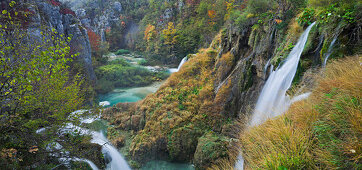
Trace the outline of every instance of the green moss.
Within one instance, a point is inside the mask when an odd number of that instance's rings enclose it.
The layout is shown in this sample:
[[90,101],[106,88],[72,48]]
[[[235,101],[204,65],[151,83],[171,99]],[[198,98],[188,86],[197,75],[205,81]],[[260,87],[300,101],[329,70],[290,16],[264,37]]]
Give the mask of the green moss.
[[117,55],[129,54],[131,52],[128,50],[124,49],[120,49],[114,53]]
[[313,26],[309,34],[308,39],[304,48],[302,55],[306,54],[308,52],[317,46],[318,40],[317,41],[318,37],[317,37],[319,33],[318,29],[319,30],[317,26]]
[[227,147],[229,143],[229,139],[225,137],[211,131],[199,138],[197,147],[194,158],[194,162],[197,168],[204,168],[208,165],[209,165],[216,162],[215,161],[222,158],[227,157],[228,153],[227,154],[228,150]]
[[171,131],[168,136],[168,140],[167,149],[168,149],[171,160],[182,161],[186,161],[190,160],[193,156],[194,152],[196,148],[198,138],[202,135],[202,131],[198,128],[194,128],[188,125],[189,126],[184,126]]

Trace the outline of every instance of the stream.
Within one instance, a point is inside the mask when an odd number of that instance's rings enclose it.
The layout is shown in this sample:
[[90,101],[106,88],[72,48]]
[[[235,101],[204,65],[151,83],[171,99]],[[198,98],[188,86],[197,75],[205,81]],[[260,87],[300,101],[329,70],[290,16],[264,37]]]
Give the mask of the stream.
[[[122,88],[117,88],[111,92],[104,94],[98,96],[98,101],[99,99],[101,105],[105,107],[110,107],[118,103],[136,102],[145,98],[148,94],[155,93],[158,89],[165,81],[158,81],[160,82],[155,82],[150,85],[142,87]],[[163,160],[153,160],[143,164],[145,165],[139,169],[144,170],[193,170],[194,168],[193,164],[177,163],[170,162]],[[107,122],[104,120],[100,119],[92,123],[97,127],[95,130],[103,132],[99,134],[107,134],[106,129],[107,131]],[[125,56],[119,56],[127,60],[130,64],[139,66],[137,61],[142,60],[138,57],[136,58],[129,55]],[[179,64],[178,68],[167,68],[166,70],[170,73],[177,72],[181,67],[187,60],[187,56]],[[164,71],[166,69],[158,70],[161,67],[143,66],[152,71]],[[112,157],[114,159],[119,159],[122,163],[123,157]],[[106,168],[109,169],[109,163]],[[103,140],[107,140],[105,137]]]

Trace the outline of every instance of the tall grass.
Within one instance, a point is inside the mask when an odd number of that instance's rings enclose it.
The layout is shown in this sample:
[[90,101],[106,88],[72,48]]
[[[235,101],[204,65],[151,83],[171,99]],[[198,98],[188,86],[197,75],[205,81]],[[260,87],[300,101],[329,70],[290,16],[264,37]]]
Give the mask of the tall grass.
[[[293,104],[289,110],[285,115],[269,120],[260,126],[248,128],[240,134],[240,139],[239,143],[245,160],[247,169],[362,169],[361,161],[362,155],[362,146],[361,142],[362,134],[362,115],[361,111],[362,81],[362,59],[359,55],[331,62],[322,72],[314,76],[317,82],[312,94],[308,99]],[[212,169],[233,169],[234,160],[223,160]],[[234,152],[231,159],[236,157]]]

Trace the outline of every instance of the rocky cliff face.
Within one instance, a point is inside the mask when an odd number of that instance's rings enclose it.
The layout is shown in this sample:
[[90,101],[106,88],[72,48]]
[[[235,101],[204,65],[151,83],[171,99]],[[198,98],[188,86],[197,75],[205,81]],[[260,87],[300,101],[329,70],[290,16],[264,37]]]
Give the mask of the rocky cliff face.
[[90,29],[100,35],[102,41],[106,41],[105,37],[105,33],[106,29],[110,29],[112,25],[117,24],[120,22],[120,16],[122,9],[122,4],[119,2],[90,2],[86,5],[86,7],[84,3],[80,8],[74,9],[78,18],[79,18],[82,24],[88,29]]
[[[32,34],[34,38],[40,38],[42,29],[46,26],[46,29],[53,28],[58,34],[63,34],[67,37],[72,37],[70,44],[72,54],[78,54],[77,59],[81,64],[87,74],[90,81],[95,81],[96,77],[92,65],[91,51],[89,39],[86,30],[80,22],[73,11],[66,7],[58,1],[52,0],[37,0],[33,1],[20,1],[19,3],[25,6],[26,10],[30,12],[31,21],[27,27],[29,34]],[[5,4],[8,2],[2,2]]]
[[[295,20],[282,29],[278,28],[278,23],[273,22],[256,27],[256,21],[251,20],[242,27],[231,24],[216,37],[209,48],[201,50],[195,55],[189,55],[189,61],[185,63],[179,72],[173,74],[158,91],[140,102],[124,108],[121,104],[107,110],[105,116],[110,116],[111,122],[123,130],[129,130],[137,132],[133,138],[130,149],[131,159],[138,160],[143,162],[148,159],[158,159],[166,157],[174,161],[193,162],[197,168],[204,168],[221,158],[228,157],[229,150],[233,150],[233,141],[237,140],[239,132],[245,125],[238,125],[239,120],[247,119],[252,113],[261,90],[271,71],[279,65],[289,53],[305,28],[299,26],[295,27]],[[335,34],[329,34],[325,25],[317,24],[311,31],[306,46],[302,55],[294,82],[295,85],[301,82],[311,84],[312,80],[302,79],[304,72],[319,67],[324,59],[326,50]],[[339,37],[338,41],[340,42],[336,51],[345,51],[346,44],[345,38],[349,31],[355,26],[347,25],[340,27],[336,23],[333,28]]]

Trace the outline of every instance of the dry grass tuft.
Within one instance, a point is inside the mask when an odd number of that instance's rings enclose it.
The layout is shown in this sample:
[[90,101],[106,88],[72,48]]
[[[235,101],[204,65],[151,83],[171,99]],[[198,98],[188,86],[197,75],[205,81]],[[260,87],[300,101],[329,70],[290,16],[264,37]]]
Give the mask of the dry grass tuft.
[[[308,99],[293,104],[289,110],[285,115],[269,120],[259,126],[250,128],[241,133],[240,138],[240,144],[244,159],[247,165],[246,169],[361,169],[362,151],[362,146],[361,142],[362,134],[362,115],[361,111],[362,81],[362,60],[360,56],[348,57],[342,60],[334,61],[328,65],[324,71],[314,77],[317,79],[318,85],[313,89],[313,93]],[[213,169],[233,169],[234,160],[223,160],[213,167]]]

